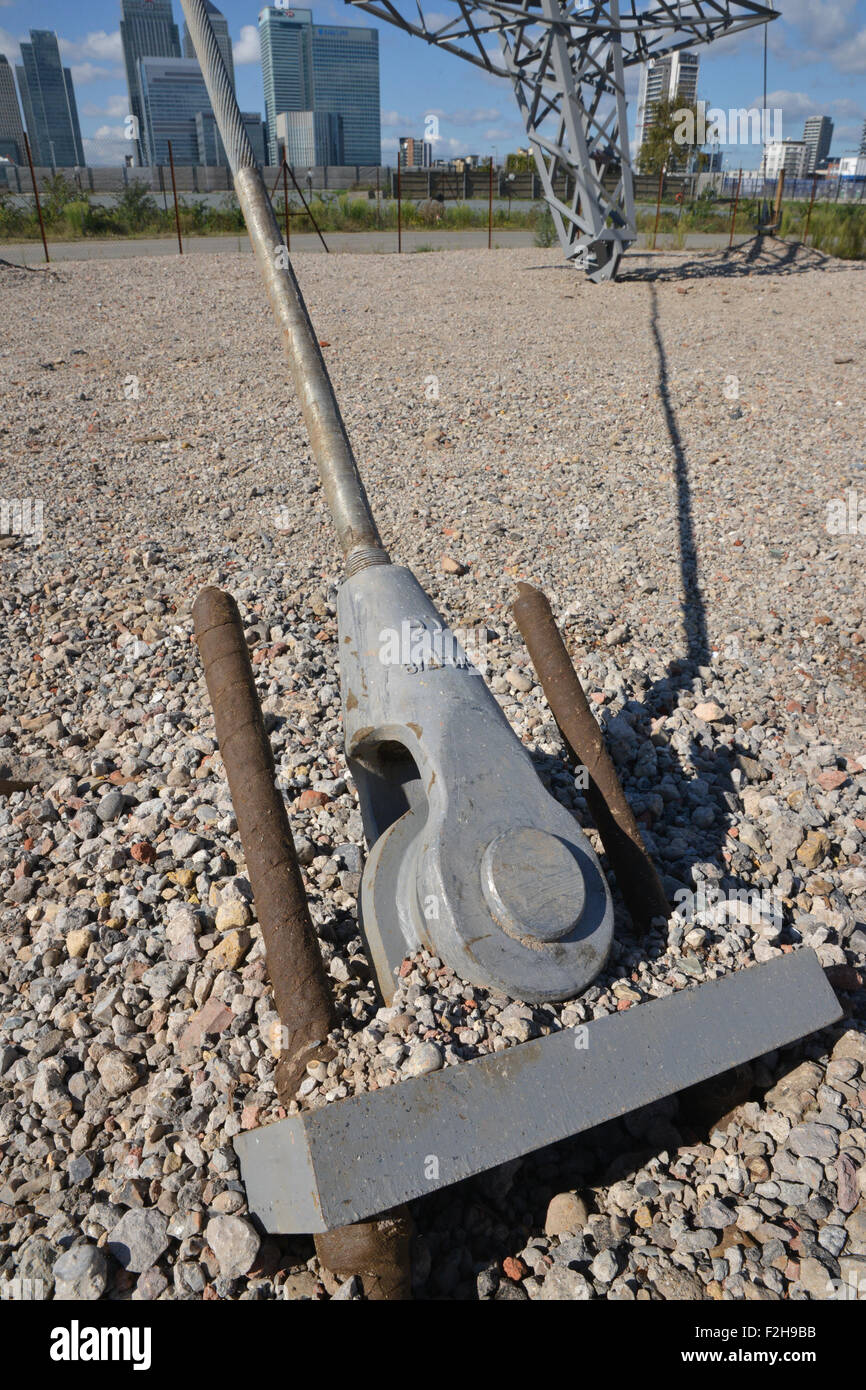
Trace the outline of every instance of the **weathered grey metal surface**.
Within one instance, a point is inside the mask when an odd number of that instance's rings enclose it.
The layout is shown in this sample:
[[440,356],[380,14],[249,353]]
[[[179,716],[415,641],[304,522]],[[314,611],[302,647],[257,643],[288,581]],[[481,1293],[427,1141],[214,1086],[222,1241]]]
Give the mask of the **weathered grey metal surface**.
[[842,1011],[813,950],[805,948],[769,962],[591,1023],[585,1030],[570,1030],[366,1095],[349,1098],[235,1138],[250,1207],[270,1232],[317,1232],[365,1218],[592,1127],[781,1046],[836,1021]]
[[391,998],[395,970],[407,954],[427,945],[465,981],[534,1002],[568,998],[587,986],[605,963],[612,937],[613,911],[609,890],[594,852],[571,813],[548,793],[498,704],[409,569],[393,566],[368,568],[345,581],[338,595],[339,645],[346,749],[372,851],[361,884],[362,923],[383,996]]

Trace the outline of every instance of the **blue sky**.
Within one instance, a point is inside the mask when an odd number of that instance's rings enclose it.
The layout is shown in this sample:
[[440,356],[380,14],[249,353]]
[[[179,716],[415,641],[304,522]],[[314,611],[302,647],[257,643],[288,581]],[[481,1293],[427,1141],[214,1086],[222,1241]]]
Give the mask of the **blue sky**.
[[[438,114],[441,140],[436,152],[442,157],[461,153],[496,154],[499,159],[526,140],[509,83],[381,23],[380,34],[383,161],[393,163],[398,135],[421,134],[426,113]],[[855,151],[866,114],[866,0],[776,0],[782,17],[769,26],[768,106],[784,111],[784,136],[801,136],[804,117],[816,113],[832,115],[836,124],[832,154]],[[13,62],[20,61],[18,45],[30,27],[57,30],[65,60],[73,74],[88,162],[116,163],[127,149],[122,122],[128,108],[118,28],[120,7],[117,0],[34,0],[0,0],[0,49]],[[762,35],[758,29],[701,48],[700,97],[723,109],[762,103]],[[226,0],[220,7],[228,20],[235,48],[238,93],[242,109],[263,110],[256,23],[259,6],[249,0]],[[323,0],[312,5],[315,21],[364,24],[377,22],[340,0]],[[727,150],[730,166],[756,167],[761,156],[757,145]],[[632,130],[639,68],[633,67],[628,76]],[[182,26],[181,4],[174,0],[175,20]],[[423,0],[425,14],[442,0]],[[401,1],[414,14],[414,0]]]

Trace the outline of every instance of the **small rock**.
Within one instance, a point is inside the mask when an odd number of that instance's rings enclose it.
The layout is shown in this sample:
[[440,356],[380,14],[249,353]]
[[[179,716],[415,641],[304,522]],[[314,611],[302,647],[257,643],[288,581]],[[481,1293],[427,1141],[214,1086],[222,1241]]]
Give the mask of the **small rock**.
[[719,722],[725,720],[725,714],[721,707],[715,702],[710,701],[698,703],[694,708],[694,713],[697,718],[705,722],[710,723]]
[[583,1274],[563,1264],[554,1264],[545,1276],[541,1288],[540,1298],[545,1301],[589,1301],[594,1295],[592,1285]]
[[110,1232],[106,1247],[122,1267],[134,1273],[141,1273],[153,1266],[168,1247],[167,1218],[159,1211],[153,1208],[130,1208]]
[[575,1193],[568,1192],[555,1195],[548,1205],[545,1221],[545,1234],[549,1236],[560,1236],[569,1234],[583,1229],[588,1219],[589,1209],[584,1199]]
[[433,1042],[422,1042],[414,1048],[404,1063],[402,1069],[404,1074],[411,1077],[419,1077],[435,1071],[441,1068],[443,1064],[443,1058],[439,1048]]
[[218,970],[222,969],[235,970],[241,963],[251,944],[251,936],[249,931],[244,928],[229,930],[214,947],[208,953],[207,960]]
[[816,869],[830,851],[831,843],[828,837],[822,830],[811,830],[803,841],[797,851],[797,859],[808,869]]
[[240,899],[229,899],[218,907],[215,920],[218,931],[225,932],[235,928],[245,928],[252,922],[252,914],[247,903]]
[[249,1221],[234,1215],[219,1215],[210,1219],[205,1230],[205,1237],[218,1261],[220,1274],[224,1279],[235,1279],[248,1272],[254,1263],[260,1247],[260,1238]]
[[97,1064],[97,1069],[102,1083],[109,1096],[116,1098],[134,1089],[138,1084],[138,1073],[136,1068],[122,1053],[112,1051],[104,1054]]
[[105,1289],[107,1280],[107,1262],[102,1250],[92,1244],[81,1244],[63,1252],[57,1259],[54,1265],[55,1293],[54,1300],[81,1300],[92,1301],[100,1298]]
[[461,562],[447,555],[440,556],[440,568],[443,573],[459,577],[465,575],[468,571],[468,567]]
[[85,956],[94,938],[93,932],[87,926],[68,932],[65,939],[67,953],[71,959]]

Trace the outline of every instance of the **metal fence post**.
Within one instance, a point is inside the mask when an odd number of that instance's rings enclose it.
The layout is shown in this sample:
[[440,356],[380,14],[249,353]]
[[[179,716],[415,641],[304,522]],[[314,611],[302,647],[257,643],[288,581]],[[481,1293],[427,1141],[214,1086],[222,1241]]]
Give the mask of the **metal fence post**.
[[652,249],[655,250],[660,216],[660,209],[662,197],[664,176],[664,168],[662,168],[659,178],[656,213],[652,245]]
[[808,240],[811,218],[816,196],[817,182],[817,173],[813,174],[811,201],[808,210],[806,223],[803,240],[805,245]]
[[401,167],[398,154],[397,177],[397,221],[398,243],[398,253],[402,252],[402,220],[401,197]]
[[31,176],[36,208],[40,229],[46,263],[50,263],[50,259],[41,207],[29,140],[27,133],[25,131],[24,136],[25,147]]
[[179,254],[183,255],[183,249],[177,195],[175,175],[175,171],[171,141],[169,139],[168,146],[171,180],[173,195],[176,227],[179,250]]
[[732,247],[741,188],[742,180],[742,170],[740,168],[732,216],[729,241],[729,251]]

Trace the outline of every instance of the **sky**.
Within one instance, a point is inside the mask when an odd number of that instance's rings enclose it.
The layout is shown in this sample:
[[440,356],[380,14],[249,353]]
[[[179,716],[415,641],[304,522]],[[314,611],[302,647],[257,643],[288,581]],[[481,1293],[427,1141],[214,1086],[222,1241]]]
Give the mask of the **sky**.
[[[498,161],[527,141],[509,82],[375,19],[341,0],[312,0],[314,23],[373,24],[379,28],[383,163],[394,163],[399,136],[422,134],[426,115],[438,116],[440,136],[435,155],[443,159],[461,154],[495,155]],[[775,0],[781,16],[768,26],[768,107],[782,109],[784,137],[801,138],[804,118],[813,114],[829,114],[835,121],[832,155],[856,152],[866,113],[866,0]],[[56,30],[65,64],[71,67],[88,163],[119,163],[130,147],[123,137],[123,119],[129,109],[119,40],[119,0],[22,0],[0,0],[0,48],[13,64],[20,61],[19,44],[31,27]],[[763,28],[758,28],[697,48],[702,60],[698,96],[722,110],[761,105],[763,88]],[[233,41],[239,102],[243,110],[264,110],[256,23],[259,6],[247,0],[227,0],[219,6],[227,19]],[[761,162],[759,145],[723,146],[727,167],[755,168]],[[633,135],[639,67],[627,69],[630,123]],[[397,0],[402,12],[415,15],[415,0]],[[442,5],[442,0],[421,0],[426,15]],[[180,0],[174,0],[175,20],[182,31]]]

